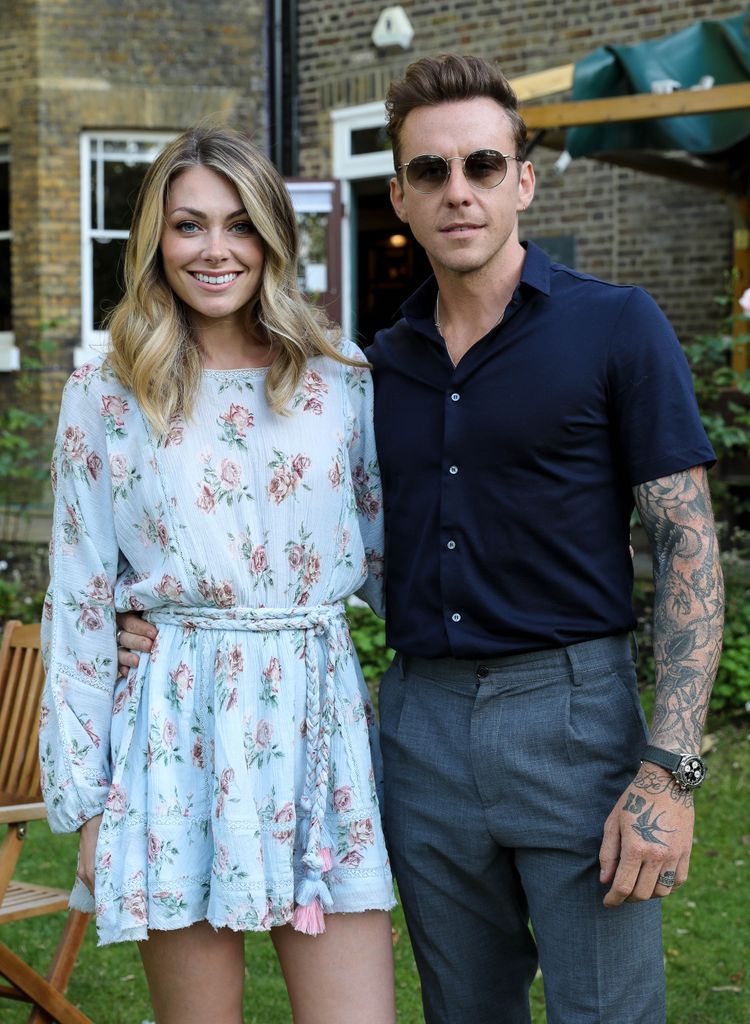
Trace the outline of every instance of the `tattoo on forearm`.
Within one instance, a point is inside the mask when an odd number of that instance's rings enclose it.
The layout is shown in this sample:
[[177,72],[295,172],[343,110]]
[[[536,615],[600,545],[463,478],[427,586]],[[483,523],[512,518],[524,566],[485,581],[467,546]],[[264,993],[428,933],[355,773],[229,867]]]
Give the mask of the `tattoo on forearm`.
[[[674,803],[691,808],[694,804],[694,791],[681,789],[673,778],[665,778],[662,773],[641,764],[639,772],[632,784],[636,788],[641,790],[651,795],[657,795],[666,791]],[[643,800],[645,804],[645,798],[637,798]]]
[[665,812],[659,812],[652,821],[651,816],[655,803],[650,804],[644,811],[645,799],[629,792],[623,809],[637,815],[636,820],[631,826],[638,836],[647,842],[665,846],[669,845],[661,840],[660,835],[666,835],[677,830],[666,828],[659,823]]
[[695,751],[699,746],[711,688],[720,657],[723,616],[723,584],[705,469],[696,467],[688,471],[645,483],[635,489],[636,504],[652,546],[655,584],[654,607],[654,650],[656,666],[656,699],[653,718],[653,732],[656,742],[685,753]]

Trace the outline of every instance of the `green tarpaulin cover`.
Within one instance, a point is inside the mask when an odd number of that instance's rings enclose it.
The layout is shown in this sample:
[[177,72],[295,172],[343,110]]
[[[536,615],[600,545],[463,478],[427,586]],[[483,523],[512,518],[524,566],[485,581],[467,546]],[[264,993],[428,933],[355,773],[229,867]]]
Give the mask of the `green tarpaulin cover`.
[[[719,85],[750,82],[750,12],[729,19],[701,21],[675,34],[630,46],[606,46],[598,49],[575,65],[573,100],[585,100],[694,87],[709,75]],[[566,148],[573,157],[635,149],[680,150],[695,154],[719,153],[750,136],[750,110],[743,110],[571,128],[566,134]]]

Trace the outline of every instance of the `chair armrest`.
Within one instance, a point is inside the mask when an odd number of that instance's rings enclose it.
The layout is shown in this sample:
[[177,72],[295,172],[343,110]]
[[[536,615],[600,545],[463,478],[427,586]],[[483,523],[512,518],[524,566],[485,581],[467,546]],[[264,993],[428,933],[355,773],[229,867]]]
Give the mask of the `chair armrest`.
[[11,824],[34,820],[44,820],[47,816],[46,805],[42,802],[25,803],[15,801],[7,794],[0,792],[0,824]]

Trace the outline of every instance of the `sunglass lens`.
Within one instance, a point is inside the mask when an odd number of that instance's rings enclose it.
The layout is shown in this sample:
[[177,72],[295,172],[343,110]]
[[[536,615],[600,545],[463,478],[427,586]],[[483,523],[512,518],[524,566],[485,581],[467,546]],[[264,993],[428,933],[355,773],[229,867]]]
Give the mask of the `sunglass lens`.
[[449,165],[444,159],[438,156],[421,156],[410,161],[407,168],[407,180],[414,189],[421,192],[428,193],[438,190],[445,184],[449,173]]
[[465,159],[464,172],[468,181],[477,187],[487,189],[495,187],[503,181],[507,171],[507,163],[503,154],[493,150],[480,150],[472,153]]

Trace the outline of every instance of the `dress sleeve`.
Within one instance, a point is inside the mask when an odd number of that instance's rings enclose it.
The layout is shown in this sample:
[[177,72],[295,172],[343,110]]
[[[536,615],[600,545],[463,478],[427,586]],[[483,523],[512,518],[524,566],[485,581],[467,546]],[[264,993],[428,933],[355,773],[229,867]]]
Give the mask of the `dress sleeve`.
[[104,809],[110,786],[110,726],[116,671],[116,653],[113,588],[118,568],[118,545],[115,529],[99,370],[88,366],[75,372],[64,389],[52,463],[52,482],[55,493],[53,526],[50,547],[50,583],[45,602],[42,626],[42,642],[46,673],[40,720],[41,783],[51,829],[56,832],[72,832]]
[[349,446],[349,457],[358,523],[365,551],[367,566],[367,578],[356,595],[366,602],[377,615],[385,617],[384,560],[384,525],[382,485],[375,443],[373,419],[374,411],[372,375],[361,350],[351,342],[344,342],[341,350],[347,357],[363,361],[362,367],[346,367],[345,376],[354,420]]

